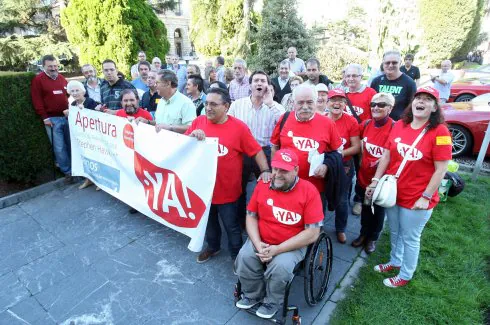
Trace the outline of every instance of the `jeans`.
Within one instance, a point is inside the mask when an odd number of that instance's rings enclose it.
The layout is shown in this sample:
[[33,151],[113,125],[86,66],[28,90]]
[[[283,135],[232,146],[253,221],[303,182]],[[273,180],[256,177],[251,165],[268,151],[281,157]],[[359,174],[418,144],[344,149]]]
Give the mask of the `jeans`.
[[432,209],[428,210],[411,210],[395,205],[394,207],[386,209],[390,230],[391,249],[390,258],[390,264],[401,267],[399,277],[405,280],[411,280],[414,272],[417,266],[420,248],[420,240],[422,232],[432,213]]
[[[49,119],[53,125],[52,127],[44,125],[49,139],[52,145],[56,161],[61,171],[66,175],[71,175],[71,147],[68,121],[66,117],[50,117]],[[50,134],[52,130],[53,134]]]
[[352,160],[350,162],[350,168],[347,174],[347,180],[348,184],[347,184],[345,193],[342,194],[341,200],[335,210],[335,227],[337,233],[341,232],[345,232],[347,224],[348,217],[349,211],[349,204],[350,194],[349,187],[352,182],[354,171]]
[[233,260],[237,256],[239,251],[242,246],[242,242],[241,229],[237,217],[237,202],[230,202],[232,203],[218,204],[212,204],[210,209],[207,227],[206,230],[206,238],[208,246],[208,249],[214,252],[220,250],[221,240],[221,228],[218,217],[220,217],[228,237],[228,248]]
[[[363,199],[361,197],[360,192],[356,191],[358,190],[357,185],[358,184],[357,175],[359,174],[361,155],[359,154],[353,156],[353,160],[354,164],[356,178],[355,181],[356,181],[354,189],[355,189],[355,194],[353,200],[356,203],[362,203],[363,201]],[[349,191],[352,192],[352,189]]]
[[[260,169],[254,159],[245,155],[243,157],[242,182],[242,193],[238,201],[238,219],[240,224],[244,227],[245,225],[246,214],[247,194],[247,186],[251,172],[257,179],[260,175]],[[268,146],[262,148],[266,156],[269,167],[270,166],[271,156],[271,148]]]
[[[374,213],[373,213],[370,205],[362,205],[361,218],[361,226],[360,235],[365,236],[367,240],[374,241],[378,240],[380,233],[383,228],[383,223],[385,215],[385,208],[374,204]],[[361,201],[364,201],[365,191],[359,184],[356,184],[355,190],[359,195]]]

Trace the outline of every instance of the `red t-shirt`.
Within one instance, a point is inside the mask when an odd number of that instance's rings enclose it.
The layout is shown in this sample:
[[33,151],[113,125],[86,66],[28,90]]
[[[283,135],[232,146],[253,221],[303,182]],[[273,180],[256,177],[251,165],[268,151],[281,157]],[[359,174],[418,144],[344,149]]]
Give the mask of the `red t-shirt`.
[[299,159],[299,171],[298,176],[303,179],[310,181],[317,188],[319,192],[324,192],[325,180],[318,178],[308,176],[310,165],[308,161],[308,155],[310,150],[316,150],[320,153],[328,152],[336,150],[341,146],[342,142],[333,121],[326,117],[316,113],[311,120],[304,122],[299,122],[296,118],[295,113],[291,112],[280,133],[280,124],[284,115],[280,119],[276,125],[271,137],[271,143],[283,149],[291,149],[296,153]]
[[227,121],[222,124],[214,124],[209,121],[206,116],[202,115],[197,117],[185,133],[188,136],[193,130],[200,129],[204,131],[206,137],[215,137],[219,139],[218,152],[217,175],[212,200],[212,204],[221,204],[230,203],[236,201],[241,194],[242,169],[243,161],[242,153],[252,157],[262,150],[262,149],[253,136],[247,125],[236,118],[229,116]]
[[259,232],[262,241],[268,244],[277,245],[293,237],[305,229],[305,224],[314,224],[323,221],[322,205],[320,195],[313,185],[307,181],[300,179],[290,192],[285,192],[274,190],[270,188],[270,184],[258,183],[255,189],[246,210],[257,213]]
[[141,117],[147,120],[153,120],[152,114],[142,108],[139,108],[136,112],[136,113],[132,115],[128,115],[124,109],[120,109],[116,111],[116,116],[126,118],[130,116],[136,118]]
[[[417,200],[421,197],[427,186],[435,170],[434,161],[442,161],[451,160],[452,156],[452,143],[450,133],[446,125],[441,124],[426,133],[414,149],[409,155],[408,160],[397,182],[397,204],[403,208],[411,209]],[[409,124],[405,124],[401,120],[396,122],[389,136],[388,145],[390,152],[390,163],[385,174],[395,175],[402,161],[406,151],[408,151],[418,135],[422,132],[423,128],[415,130]],[[429,204],[428,209],[432,209],[439,201],[438,191],[436,190]]]
[[[355,92],[357,93],[346,93],[347,96],[351,102],[354,109],[361,120],[362,121],[372,118],[370,105],[372,98],[377,92],[373,89],[367,86],[361,93]],[[352,114],[348,106],[346,104],[345,112],[352,116]]]
[[[351,147],[351,137],[360,136],[359,125],[356,119],[351,116],[346,114],[342,114],[342,116],[338,120],[334,121],[338,132],[342,140],[343,150],[345,150]],[[349,161],[353,156],[348,156],[343,158],[343,162]]]
[[370,120],[366,127],[367,120],[361,124],[361,137],[363,149],[360,167],[357,179],[360,186],[365,189],[371,182],[372,178],[373,178],[377,168],[379,160],[386,149],[388,149],[388,141],[389,135],[394,123],[392,119],[388,118],[386,124],[379,128],[375,127],[375,123],[374,120]]

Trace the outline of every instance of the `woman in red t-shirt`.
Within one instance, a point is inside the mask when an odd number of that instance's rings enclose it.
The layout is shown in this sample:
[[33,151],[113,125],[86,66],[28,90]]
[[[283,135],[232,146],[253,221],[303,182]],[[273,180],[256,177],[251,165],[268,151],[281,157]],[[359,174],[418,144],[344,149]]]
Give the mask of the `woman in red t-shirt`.
[[[438,102],[440,93],[432,87],[423,87],[418,89],[409,107],[405,111],[401,120],[396,123],[391,132],[388,141],[388,150],[384,152],[372,181],[366,192],[366,197],[371,197],[379,178],[384,174],[395,175],[404,158],[407,157],[407,162],[400,175],[397,182],[397,197],[395,206],[386,210],[390,228],[391,244],[390,262],[375,266],[375,272],[387,272],[395,269],[400,271],[398,275],[386,279],[382,282],[389,287],[398,287],[406,285],[411,279],[416,268],[419,254],[421,233],[439,199],[438,188],[447,170],[448,163],[452,155],[452,145],[451,136],[447,127],[444,122],[444,117]],[[412,145],[424,129],[428,130],[415,147],[411,150]]]
[[[346,96],[344,91],[340,89],[333,89],[328,92],[328,100],[327,107],[329,111],[328,116],[335,124],[342,141],[343,146],[342,153],[344,167],[347,177],[348,183],[345,188],[349,189],[352,182],[354,171],[352,156],[358,154],[360,150],[359,126],[355,118],[344,113],[344,111],[347,101]],[[343,244],[347,241],[345,231],[347,224],[349,195],[351,191],[346,191],[343,195],[342,199],[335,209],[335,224],[338,241]]]
[[[357,179],[355,192],[359,195],[360,202],[364,201],[365,193],[366,189],[375,173],[380,159],[383,153],[387,149],[387,141],[394,122],[389,116],[395,102],[393,95],[389,93],[378,93],[372,98],[371,107],[372,119],[365,120],[361,125],[362,154],[359,171],[357,174]],[[370,204],[362,205],[361,214],[361,225],[360,236],[352,242],[352,247],[359,247],[364,246],[365,252],[370,254],[376,250],[375,244],[383,227],[385,212],[384,208],[375,204],[373,213]]]

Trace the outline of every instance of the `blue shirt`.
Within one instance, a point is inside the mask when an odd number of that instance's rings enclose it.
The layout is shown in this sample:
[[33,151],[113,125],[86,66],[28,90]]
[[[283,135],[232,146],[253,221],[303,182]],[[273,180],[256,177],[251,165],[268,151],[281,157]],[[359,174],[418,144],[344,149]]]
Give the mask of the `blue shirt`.
[[149,88],[141,78],[138,78],[134,80],[130,83],[137,89],[139,89],[143,91],[143,93],[149,90]]

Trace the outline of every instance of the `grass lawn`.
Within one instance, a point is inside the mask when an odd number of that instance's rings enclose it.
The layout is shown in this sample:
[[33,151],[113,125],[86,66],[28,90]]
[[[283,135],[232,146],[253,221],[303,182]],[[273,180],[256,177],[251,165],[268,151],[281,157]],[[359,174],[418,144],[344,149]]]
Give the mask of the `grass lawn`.
[[490,248],[490,178],[481,178],[476,182],[471,184],[466,176],[466,188],[460,195],[438,205],[427,225],[423,233],[418,267],[413,279],[406,287],[394,289],[385,287],[382,282],[386,275],[374,272],[373,267],[377,264],[389,261],[389,236],[386,230],[379,241],[377,251],[369,257],[367,265],[361,269],[359,278],[345,300],[339,302],[330,324],[415,324],[419,325],[430,324],[485,324],[490,307],[490,270],[489,266]]

